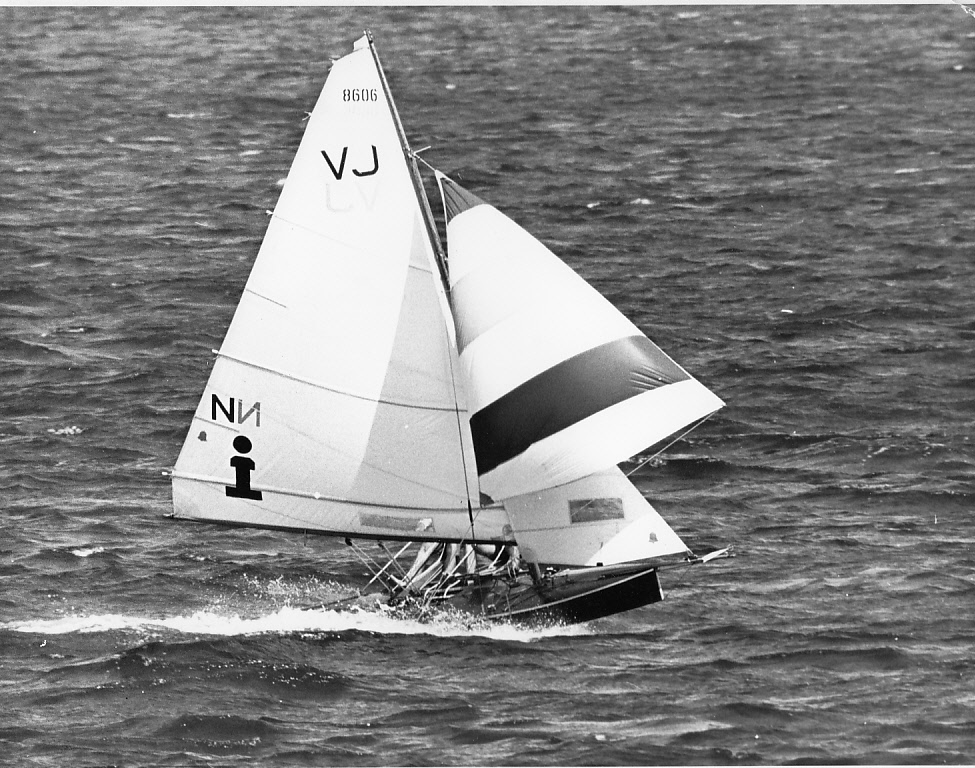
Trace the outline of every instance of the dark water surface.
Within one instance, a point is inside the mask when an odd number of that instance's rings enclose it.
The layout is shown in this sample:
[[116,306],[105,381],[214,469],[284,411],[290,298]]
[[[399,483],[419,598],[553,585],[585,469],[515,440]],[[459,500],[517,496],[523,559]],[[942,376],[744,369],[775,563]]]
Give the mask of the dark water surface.
[[[975,761],[975,429],[975,196],[975,20],[950,6],[561,8],[0,9],[0,351],[0,764],[15,766],[286,766],[425,764],[965,763]],[[738,558],[670,577],[665,603],[580,627],[535,630],[418,624],[383,616],[308,609],[347,583],[362,583],[362,569],[338,542],[171,522],[167,470],[173,464],[303,128],[329,66],[367,26],[373,30],[409,134],[430,160],[536,233],[730,404],[690,438],[636,473],[638,485],[692,547],[735,543]]]

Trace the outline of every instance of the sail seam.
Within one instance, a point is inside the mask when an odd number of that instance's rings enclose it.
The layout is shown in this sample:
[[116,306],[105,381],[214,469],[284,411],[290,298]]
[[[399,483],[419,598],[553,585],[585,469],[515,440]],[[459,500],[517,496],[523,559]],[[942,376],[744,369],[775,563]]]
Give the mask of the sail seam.
[[[173,518],[232,528],[271,530],[290,532],[299,531],[304,533],[329,537],[349,537],[348,532],[317,526],[305,520],[291,516],[281,515],[287,519],[296,521],[294,525],[280,525],[234,521],[196,516],[173,514]],[[512,542],[500,537],[478,537],[475,541],[421,531],[411,532],[407,534],[390,531],[384,532],[362,532],[354,533],[354,538],[377,541],[394,541],[411,542],[424,541],[448,543],[459,543],[464,540],[468,543],[507,544]]]
[[412,409],[453,413],[457,409],[453,406],[440,406],[416,404],[388,399],[369,397],[324,385],[286,372],[281,370],[242,359],[222,351],[217,351],[218,356],[251,368],[264,371],[326,391],[364,401],[374,403]]
[[[449,507],[415,506],[386,504],[379,502],[372,502],[328,496],[315,492],[301,491],[265,486],[261,486],[259,490],[277,494],[326,502],[388,510],[399,510],[410,513],[431,512],[441,514],[453,514],[467,516],[468,512],[467,507]],[[228,485],[228,479],[175,471],[170,475],[174,478],[223,486]],[[276,510],[275,514],[282,516],[288,516]]]

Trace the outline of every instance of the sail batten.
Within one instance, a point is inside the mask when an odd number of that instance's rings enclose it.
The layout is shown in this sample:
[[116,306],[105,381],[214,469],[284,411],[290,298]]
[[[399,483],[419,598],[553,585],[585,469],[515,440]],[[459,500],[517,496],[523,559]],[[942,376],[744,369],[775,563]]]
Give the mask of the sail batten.
[[[412,513],[431,512],[468,516],[468,510],[465,504],[460,501],[455,506],[443,506],[439,507],[431,506],[400,504],[395,504],[357,500],[353,502],[348,499],[328,496],[316,491],[302,490],[289,488],[266,486],[254,489],[264,492],[325,502],[340,504],[353,504],[358,508],[371,509],[394,510]],[[171,474],[174,478],[225,487],[227,478],[175,471]]]
[[238,526],[317,533],[325,535],[390,540],[502,543],[511,539],[505,531],[509,519],[502,508],[482,509],[476,518],[472,536],[467,508],[405,507],[354,504],[346,502],[284,492],[268,491],[260,502],[243,500],[234,517],[216,514],[214,510],[224,492],[221,484],[179,476],[174,478],[173,491],[175,516],[184,519]]
[[257,291],[252,288],[245,288],[245,292],[267,302],[274,304],[283,309],[288,309],[287,305],[283,303],[257,292]]
[[338,238],[335,234],[321,229],[312,224],[294,219],[276,211],[271,213],[271,223],[298,229],[346,249],[365,254],[369,252],[360,243]]
[[269,373],[277,376],[324,390],[340,395],[377,404],[422,410],[456,412],[456,404],[430,405],[414,401],[399,401],[391,399],[358,394],[354,392],[342,390],[293,375],[283,370],[274,368],[234,356],[224,351],[218,351],[217,356],[241,365]]

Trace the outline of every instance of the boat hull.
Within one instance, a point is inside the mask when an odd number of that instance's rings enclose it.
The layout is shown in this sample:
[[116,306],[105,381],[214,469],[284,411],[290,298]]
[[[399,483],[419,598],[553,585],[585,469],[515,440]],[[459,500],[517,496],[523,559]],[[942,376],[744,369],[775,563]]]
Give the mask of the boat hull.
[[467,585],[458,593],[442,601],[454,608],[482,616],[490,620],[532,624],[581,623],[651,604],[663,599],[656,568],[611,567],[607,568],[575,569],[533,578],[524,574],[513,580],[495,579]]

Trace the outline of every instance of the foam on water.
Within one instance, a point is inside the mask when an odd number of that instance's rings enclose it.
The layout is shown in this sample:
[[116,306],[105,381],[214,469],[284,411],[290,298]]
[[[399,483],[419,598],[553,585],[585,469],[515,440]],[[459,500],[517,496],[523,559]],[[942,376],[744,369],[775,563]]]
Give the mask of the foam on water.
[[102,553],[106,551],[104,547],[100,546],[93,547],[72,549],[71,554],[80,558],[86,558],[96,554]]
[[64,635],[78,633],[106,633],[124,631],[151,632],[174,632],[179,634],[229,636],[356,631],[393,635],[430,635],[438,637],[480,637],[503,641],[530,642],[546,637],[586,635],[592,633],[585,625],[556,625],[540,628],[530,628],[503,623],[494,623],[453,614],[445,614],[426,621],[404,618],[389,610],[336,610],[283,607],[271,613],[250,617],[228,612],[204,610],[187,615],[156,617],[110,613],[86,615],[71,615],[58,618],[5,623],[0,627],[16,632],[47,635]]

